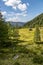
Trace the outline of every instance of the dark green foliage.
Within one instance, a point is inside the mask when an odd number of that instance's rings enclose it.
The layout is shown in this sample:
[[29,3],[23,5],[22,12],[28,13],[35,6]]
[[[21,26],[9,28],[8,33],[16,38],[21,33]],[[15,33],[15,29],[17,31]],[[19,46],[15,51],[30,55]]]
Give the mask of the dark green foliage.
[[16,42],[14,43],[18,43],[20,35],[19,36],[19,31],[17,23],[15,28],[13,28],[13,37],[14,39],[12,40]]
[[6,41],[7,42],[3,41],[1,44],[3,48],[7,48],[12,46],[12,42],[8,41],[10,42]]
[[7,23],[6,25],[4,18],[3,20],[3,16],[0,11],[0,48],[4,46],[6,46],[5,40],[6,42],[8,38],[8,30]]
[[30,25],[33,29],[37,24],[39,27],[43,27],[43,13],[41,14],[33,19],[34,20],[29,21],[26,23],[25,23],[24,27],[28,27],[27,28],[29,27],[30,29]]
[[8,31],[8,40],[11,40],[11,38],[13,35],[12,31],[13,29],[10,23],[10,22],[7,23]]
[[32,31],[32,28],[29,28],[29,31]]
[[8,29],[6,24],[2,16],[2,14],[0,14],[0,42],[2,42],[8,39]]
[[41,41],[40,32],[39,28],[40,27],[36,26],[34,37],[34,42],[40,42]]
[[29,50],[24,47],[21,47],[20,51],[19,49],[19,53],[21,53],[28,54],[29,52]]
[[21,65],[17,62],[16,62],[12,65]]
[[37,55],[33,57],[33,62],[35,63],[42,64],[43,62],[43,57],[39,55]]
[[38,41],[40,42],[36,42],[36,44],[43,44],[43,41]]
[[18,40],[19,38],[19,33],[18,29],[14,29],[13,35],[14,39],[14,40]]

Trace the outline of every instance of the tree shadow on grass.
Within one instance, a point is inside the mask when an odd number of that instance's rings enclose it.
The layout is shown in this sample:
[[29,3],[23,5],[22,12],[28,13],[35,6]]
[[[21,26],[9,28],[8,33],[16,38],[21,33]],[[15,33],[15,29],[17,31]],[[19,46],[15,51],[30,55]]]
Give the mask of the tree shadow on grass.
[[28,41],[20,40],[16,40],[12,42],[16,43],[15,42],[21,43],[23,42],[27,42]]

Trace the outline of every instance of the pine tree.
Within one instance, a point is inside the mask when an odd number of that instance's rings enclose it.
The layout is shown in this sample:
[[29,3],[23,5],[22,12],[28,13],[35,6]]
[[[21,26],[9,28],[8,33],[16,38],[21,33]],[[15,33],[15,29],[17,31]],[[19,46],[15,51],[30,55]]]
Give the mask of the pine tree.
[[8,36],[7,38],[8,30],[8,29],[4,19],[2,13],[0,11],[0,42],[7,40]]
[[38,42],[41,41],[40,32],[40,30],[37,24],[35,31],[34,38],[34,42]]
[[8,30],[8,40],[12,40],[11,39],[13,35],[12,30],[13,30],[11,25],[9,21],[7,24]]
[[13,35],[14,39],[13,40],[17,43],[18,43],[20,35],[19,34],[18,24],[16,22],[16,25],[13,29]]

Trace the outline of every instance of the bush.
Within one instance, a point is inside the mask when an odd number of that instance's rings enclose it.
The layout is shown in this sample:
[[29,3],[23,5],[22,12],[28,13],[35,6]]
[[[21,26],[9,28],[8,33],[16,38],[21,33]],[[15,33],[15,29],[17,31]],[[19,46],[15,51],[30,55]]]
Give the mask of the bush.
[[35,63],[42,64],[43,62],[43,57],[39,55],[35,55],[37,56],[34,56],[33,61]]
[[21,65],[17,62],[16,62],[12,65]]
[[34,42],[37,44],[43,44],[43,42],[39,41],[40,42]]
[[20,51],[19,49],[19,53],[24,53],[28,54],[29,52],[29,50],[24,47],[21,47]]
[[4,41],[0,43],[2,44],[0,46],[3,47],[11,47],[12,46],[12,42],[5,41],[7,42]]
[[30,28],[29,31],[32,31],[32,28]]

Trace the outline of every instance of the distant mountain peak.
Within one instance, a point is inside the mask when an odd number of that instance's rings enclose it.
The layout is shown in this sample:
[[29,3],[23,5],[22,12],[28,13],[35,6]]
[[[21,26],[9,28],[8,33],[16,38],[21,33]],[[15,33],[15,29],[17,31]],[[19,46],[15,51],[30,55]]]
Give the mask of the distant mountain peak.
[[11,22],[9,23],[13,26],[17,26],[15,25],[18,24],[18,26],[22,26],[26,23],[24,22]]

